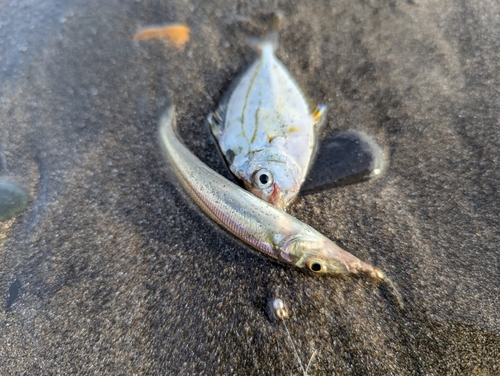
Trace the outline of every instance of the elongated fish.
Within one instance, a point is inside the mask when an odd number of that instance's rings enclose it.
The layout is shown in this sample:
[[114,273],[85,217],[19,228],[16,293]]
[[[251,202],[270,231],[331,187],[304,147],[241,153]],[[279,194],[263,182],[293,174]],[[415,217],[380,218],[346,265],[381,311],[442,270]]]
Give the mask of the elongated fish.
[[326,107],[321,105],[312,110],[307,99],[289,72],[277,58],[274,53],[277,38],[272,34],[256,45],[260,56],[239,79],[231,93],[222,100],[215,112],[209,115],[208,122],[232,173],[243,182],[246,189],[266,201],[282,209],[286,209],[287,205],[296,197],[306,177],[316,146],[317,138],[316,134],[326,118]]
[[170,106],[160,120],[159,131],[160,142],[169,165],[183,188],[187,193],[208,216],[222,227],[243,241],[270,257],[301,268],[306,267],[315,273],[354,273],[363,272],[375,279],[384,279],[384,273],[355,257],[312,228],[278,208],[258,198],[216,173],[198,159],[181,142],[174,131],[175,121],[174,107]]

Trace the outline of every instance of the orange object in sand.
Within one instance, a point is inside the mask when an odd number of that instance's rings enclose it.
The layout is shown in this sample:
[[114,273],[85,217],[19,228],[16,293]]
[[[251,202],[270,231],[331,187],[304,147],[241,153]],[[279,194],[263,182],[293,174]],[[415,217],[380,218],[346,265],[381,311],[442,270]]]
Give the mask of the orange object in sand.
[[133,40],[137,41],[153,39],[158,39],[166,41],[172,43],[178,47],[183,47],[189,40],[190,33],[190,29],[187,25],[183,24],[171,24],[166,26],[160,27],[149,27],[141,30],[134,36]]

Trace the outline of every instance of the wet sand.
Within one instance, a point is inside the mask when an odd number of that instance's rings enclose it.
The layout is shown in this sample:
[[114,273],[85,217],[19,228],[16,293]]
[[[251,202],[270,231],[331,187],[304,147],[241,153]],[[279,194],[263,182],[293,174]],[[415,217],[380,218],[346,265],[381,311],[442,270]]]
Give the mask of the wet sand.
[[[25,212],[1,224],[0,243],[0,334],[0,374],[148,374],[279,375],[302,374],[284,325],[269,315],[269,303],[276,297],[282,298],[291,313],[286,325],[304,365],[316,353],[308,371],[312,375],[500,375],[500,250],[499,96],[500,6],[495,1],[304,1],[204,2],[106,1],[52,1],[41,4],[23,0],[2,5],[0,25],[0,176],[29,190],[32,201]],[[262,257],[213,225],[177,188],[169,176],[157,141],[157,120],[168,102],[175,102],[181,135],[187,146],[208,165],[228,177],[227,171],[204,122],[223,92],[254,57],[242,31],[247,20],[278,8],[284,16],[277,54],[314,100],[330,108],[322,138],[339,130],[354,129],[369,134],[387,151],[389,166],[384,176],[371,181],[303,196],[292,205],[291,213],[332,239],[348,251],[385,271],[394,285],[375,284],[362,276],[320,278]],[[191,40],[183,51],[154,41],[132,43],[133,36],[142,26],[182,21],[191,26]]]

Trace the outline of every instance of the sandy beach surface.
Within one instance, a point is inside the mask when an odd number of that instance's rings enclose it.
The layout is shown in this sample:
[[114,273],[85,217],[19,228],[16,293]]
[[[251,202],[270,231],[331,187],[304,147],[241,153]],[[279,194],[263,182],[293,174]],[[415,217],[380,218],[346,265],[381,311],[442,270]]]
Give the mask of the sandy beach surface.
[[[298,357],[309,375],[500,375],[500,166],[500,4],[496,1],[365,0],[313,1],[253,1],[47,0],[0,1],[0,177],[27,189],[32,199],[26,210],[0,226],[0,374],[53,375],[84,374],[115,375],[304,375]],[[204,121],[230,83],[256,58],[243,32],[267,14],[278,11],[284,16],[277,54],[314,101],[328,105],[329,115],[321,137],[346,129],[361,130],[375,139],[386,152],[389,166],[379,179],[299,197],[289,212],[326,235],[351,253],[385,271],[393,284],[376,284],[361,276],[318,277],[263,257],[214,225],[181,193],[169,175],[157,139],[158,118],[169,102],[175,102],[182,140],[203,161],[226,177],[230,177]],[[191,27],[191,39],[183,50],[157,41],[131,41],[141,27],[179,21]],[[281,297],[291,314],[285,325],[271,314],[270,303]]]

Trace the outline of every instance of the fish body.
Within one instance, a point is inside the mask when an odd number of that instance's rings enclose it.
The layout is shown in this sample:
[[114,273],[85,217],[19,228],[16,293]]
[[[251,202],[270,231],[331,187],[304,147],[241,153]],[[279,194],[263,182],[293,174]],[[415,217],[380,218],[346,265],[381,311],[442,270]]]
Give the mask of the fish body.
[[289,72],[274,54],[275,43],[270,39],[262,41],[257,47],[260,56],[239,79],[230,94],[223,99],[218,108],[208,119],[215,137],[232,173],[243,182],[246,189],[266,201],[284,210],[296,196],[307,174],[316,148],[318,128],[322,125],[326,116],[326,106],[318,106],[315,110],[311,110],[309,102],[302,91]]
[[260,199],[221,176],[204,164],[186,148],[178,138],[174,130],[175,118],[173,106],[170,106],[160,121],[159,132],[160,142],[167,160],[178,181],[185,191],[209,217],[238,238],[270,257],[301,268],[305,267],[316,273],[355,273],[362,272],[376,279],[384,278],[383,272],[358,259],[309,226],[276,207]]

